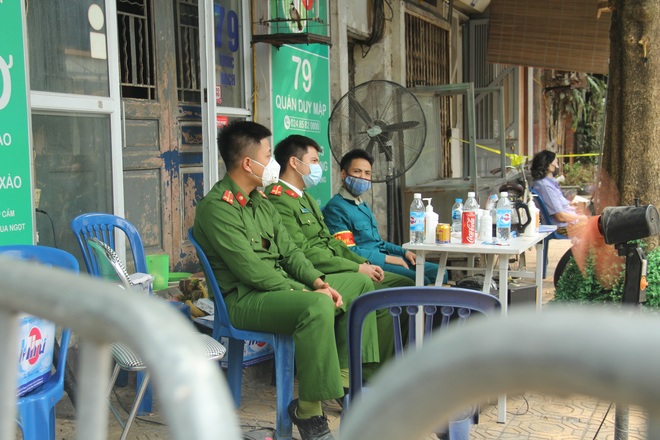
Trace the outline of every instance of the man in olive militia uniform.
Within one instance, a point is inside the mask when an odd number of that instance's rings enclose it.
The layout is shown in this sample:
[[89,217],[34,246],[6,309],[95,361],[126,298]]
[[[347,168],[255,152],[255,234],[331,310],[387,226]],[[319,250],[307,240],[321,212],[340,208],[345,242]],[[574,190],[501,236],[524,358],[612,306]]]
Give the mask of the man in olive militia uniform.
[[[253,122],[237,121],[224,128],[218,138],[219,151],[227,167],[227,173],[197,205],[194,226],[194,236],[207,255],[225,299],[232,324],[242,329],[294,335],[299,399],[292,401],[288,409],[293,421],[297,426],[303,440],[333,439],[320,402],[344,396],[342,370],[347,371],[347,309],[354,298],[374,288],[368,275],[355,273],[327,275],[315,268],[291,239],[277,211],[258,187],[277,182],[279,167],[272,157],[268,138],[272,134],[266,127]],[[365,362],[379,362],[376,320],[373,316],[365,329],[363,352]]]

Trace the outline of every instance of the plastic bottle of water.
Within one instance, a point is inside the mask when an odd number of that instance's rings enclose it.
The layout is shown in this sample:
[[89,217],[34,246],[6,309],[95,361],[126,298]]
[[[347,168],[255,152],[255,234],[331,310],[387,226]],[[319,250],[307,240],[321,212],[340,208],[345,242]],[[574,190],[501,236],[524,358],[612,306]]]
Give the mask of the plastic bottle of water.
[[492,230],[491,231],[491,237],[496,235],[497,205],[499,199],[497,194],[494,193],[489,196],[485,209],[490,211],[490,216],[492,224],[491,225]]
[[414,244],[419,244],[423,243],[424,237],[424,222],[425,208],[421,197],[421,193],[414,193],[414,197],[410,207],[410,242]]
[[461,242],[464,244],[475,244],[476,242],[478,230],[477,219],[477,212],[479,209],[479,205],[477,201],[475,192],[468,192],[468,197],[465,203],[462,216],[461,235]]
[[500,198],[497,204],[497,240],[501,243],[506,243],[509,241],[511,232],[512,208],[507,192],[500,192]]
[[452,235],[460,239],[462,220],[463,206],[462,202],[462,198],[456,198],[455,203],[452,207]]
[[497,194],[491,194],[486,204],[485,209],[491,211],[491,216],[494,216],[498,200],[498,198]]

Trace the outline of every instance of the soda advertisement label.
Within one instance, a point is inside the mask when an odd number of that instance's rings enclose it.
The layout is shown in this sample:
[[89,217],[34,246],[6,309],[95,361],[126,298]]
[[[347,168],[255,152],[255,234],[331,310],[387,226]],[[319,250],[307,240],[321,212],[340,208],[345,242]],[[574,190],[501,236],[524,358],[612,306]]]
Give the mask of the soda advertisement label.
[[33,214],[31,174],[28,92],[26,74],[23,9],[23,2],[19,0],[0,0],[0,29],[3,29],[3,37],[0,41],[0,245],[15,244],[33,244]]
[[54,323],[32,316],[27,315],[22,318],[19,331],[20,341],[20,349],[18,361],[18,396],[22,395],[37,387],[49,379],[51,373],[54,348],[54,340],[56,327]]
[[323,206],[331,197],[331,167],[332,155],[329,148],[327,132],[330,112],[329,73],[329,49],[326,45],[315,44],[313,45],[284,45],[278,49],[273,46],[272,53],[272,74],[273,141],[274,145],[291,134],[303,135],[313,139],[320,145],[323,151],[319,155],[323,176],[321,182],[308,192]]

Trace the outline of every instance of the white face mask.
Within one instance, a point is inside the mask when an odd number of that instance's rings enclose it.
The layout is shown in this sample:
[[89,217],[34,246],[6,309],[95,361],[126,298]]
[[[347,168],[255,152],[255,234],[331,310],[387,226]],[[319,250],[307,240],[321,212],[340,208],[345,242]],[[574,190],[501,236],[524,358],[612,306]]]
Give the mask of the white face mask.
[[[264,168],[261,178],[262,186],[266,187],[279,181],[280,166],[272,157],[269,163],[265,166],[256,160],[252,159],[252,161],[260,165]],[[253,173],[252,173],[256,177],[260,177]]]

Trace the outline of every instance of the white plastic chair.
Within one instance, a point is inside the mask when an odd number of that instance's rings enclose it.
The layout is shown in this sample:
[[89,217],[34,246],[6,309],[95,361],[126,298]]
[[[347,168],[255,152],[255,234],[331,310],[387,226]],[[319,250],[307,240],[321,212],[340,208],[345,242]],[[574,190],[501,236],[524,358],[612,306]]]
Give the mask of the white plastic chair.
[[141,295],[127,295],[120,288],[84,275],[76,276],[64,271],[0,257],[0,332],[3,336],[0,340],[0,439],[15,439],[16,390],[17,378],[15,363],[19,348],[15,342],[18,334],[18,312],[36,315],[70,328],[79,335],[80,347],[77,400],[79,404],[76,423],[76,439],[99,440],[107,438],[108,406],[105,392],[111,364],[110,343],[117,341],[126,343],[136,352],[149,368],[154,386],[159,396],[164,417],[170,428],[173,439],[240,439],[241,436],[231,397],[217,365],[206,358],[203,345],[193,327],[178,311],[161,301]]

